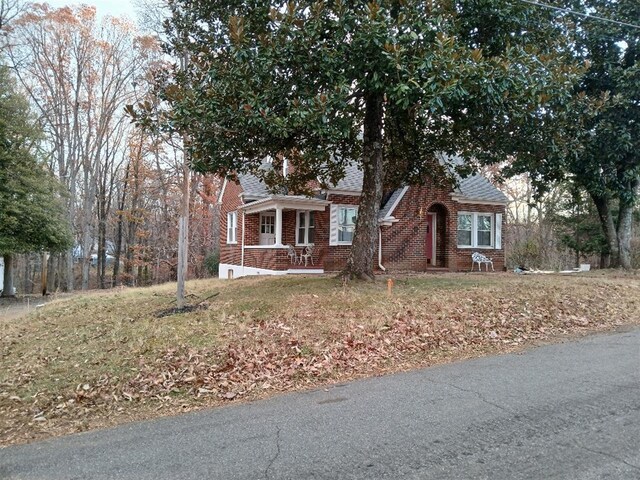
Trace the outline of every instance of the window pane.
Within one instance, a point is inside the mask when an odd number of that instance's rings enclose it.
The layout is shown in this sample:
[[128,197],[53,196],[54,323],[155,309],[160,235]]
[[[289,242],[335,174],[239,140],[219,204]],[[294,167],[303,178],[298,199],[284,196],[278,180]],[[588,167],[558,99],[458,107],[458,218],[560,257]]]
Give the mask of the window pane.
[[469,214],[463,214],[458,216],[458,230],[466,230],[471,231],[472,227],[472,216]]
[[491,246],[491,232],[489,231],[478,231],[478,246]]
[[305,242],[305,229],[303,228],[299,228],[298,230],[298,234],[297,243],[300,244],[304,244]]
[[471,246],[471,231],[469,230],[458,230],[458,245],[463,246]]
[[302,211],[301,210],[298,214],[299,218],[299,227],[304,228],[306,224],[305,225],[306,216],[306,212]]
[[309,244],[315,243],[315,230],[312,225],[309,229],[308,234],[308,243],[311,243]]
[[312,229],[314,226],[314,212],[309,212],[309,225]]
[[478,230],[481,231],[491,231],[492,216],[488,215],[479,215],[478,218]]
[[357,208],[349,207],[340,207],[338,214],[338,242],[352,242],[355,225],[357,218]]
[[340,227],[338,231],[338,241],[341,242],[352,242],[353,236],[353,232],[352,228],[348,227]]

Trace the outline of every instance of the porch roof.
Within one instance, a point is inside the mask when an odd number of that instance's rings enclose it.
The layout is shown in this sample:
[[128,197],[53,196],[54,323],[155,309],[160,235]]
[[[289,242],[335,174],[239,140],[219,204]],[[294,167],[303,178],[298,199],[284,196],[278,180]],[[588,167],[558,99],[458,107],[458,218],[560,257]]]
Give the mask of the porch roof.
[[268,197],[242,205],[239,208],[249,214],[254,213],[277,209],[291,209],[317,211],[324,211],[327,205],[331,203],[330,201],[302,196],[288,195],[270,195]]

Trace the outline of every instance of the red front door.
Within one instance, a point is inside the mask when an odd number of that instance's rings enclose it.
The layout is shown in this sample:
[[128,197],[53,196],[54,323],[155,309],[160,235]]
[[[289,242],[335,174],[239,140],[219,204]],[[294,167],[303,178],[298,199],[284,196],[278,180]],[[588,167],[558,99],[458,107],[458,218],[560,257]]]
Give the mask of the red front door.
[[427,259],[427,265],[433,265],[434,255],[433,256],[434,246],[433,242],[434,236],[433,230],[435,225],[434,219],[434,215],[430,214],[427,214],[426,221],[427,223],[426,228],[425,251],[425,255]]

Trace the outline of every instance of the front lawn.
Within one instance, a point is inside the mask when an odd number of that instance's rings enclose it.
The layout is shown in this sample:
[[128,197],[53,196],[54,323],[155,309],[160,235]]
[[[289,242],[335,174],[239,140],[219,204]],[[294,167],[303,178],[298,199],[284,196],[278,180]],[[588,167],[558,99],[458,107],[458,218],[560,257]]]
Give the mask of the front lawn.
[[388,295],[386,277],[373,284],[344,285],[330,277],[297,277],[248,278],[231,281],[208,280],[188,282],[189,303],[193,308],[187,313],[172,313],[174,285],[93,293],[56,300],[22,318],[0,319],[0,446],[231,402],[257,399],[278,392],[309,388],[359,377],[376,375],[481,355],[498,353],[575,334],[595,332],[640,322],[640,277],[633,275],[593,272],[579,275],[450,274],[396,277],[392,294]]

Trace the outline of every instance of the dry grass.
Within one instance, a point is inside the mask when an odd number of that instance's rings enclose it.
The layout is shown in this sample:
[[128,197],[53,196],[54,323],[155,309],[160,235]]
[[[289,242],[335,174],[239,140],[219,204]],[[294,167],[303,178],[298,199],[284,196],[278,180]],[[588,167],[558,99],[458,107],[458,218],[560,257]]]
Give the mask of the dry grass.
[[640,322],[640,277],[630,274],[592,272],[584,276],[518,276],[510,274],[449,274],[397,278],[392,296],[387,295],[386,281],[346,286],[329,277],[250,278],[231,281],[206,280],[188,283],[189,302],[198,308],[190,312],[164,316],[173,305],[174,286],[92,293],[54,301],[25,317],[0,319],[0,445],[15,443],[234,401],[261,398],[274,392],[306,388],[368,375],[374,375],[469,357],[512,350],[569,334],[582,334]]

